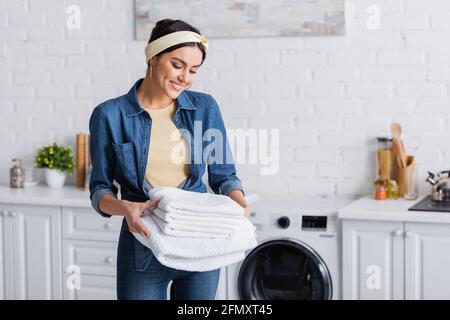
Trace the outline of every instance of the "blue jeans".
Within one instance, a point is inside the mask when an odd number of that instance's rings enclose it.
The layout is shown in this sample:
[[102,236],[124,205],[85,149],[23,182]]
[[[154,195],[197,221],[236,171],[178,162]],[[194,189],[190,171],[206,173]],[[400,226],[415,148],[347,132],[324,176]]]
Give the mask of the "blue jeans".
[[218,284],[220,269],[204,272],[192,272],[173,269],[162,265],[154,256],[150,249],[141,244],[133,235],[129,230],[124,217],[122,224],[119,241],[117,260],[117,298],[120,300],[163,300],[167,299],[167,288],[170,281],[172,281],[171,291],[170,295],[171,299],[184,300],[214,300]]

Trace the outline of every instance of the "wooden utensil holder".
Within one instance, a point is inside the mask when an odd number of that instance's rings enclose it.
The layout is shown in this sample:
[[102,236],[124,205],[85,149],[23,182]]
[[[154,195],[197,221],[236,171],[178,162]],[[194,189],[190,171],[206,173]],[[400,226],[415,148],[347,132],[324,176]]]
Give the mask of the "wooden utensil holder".
[[414,176],[415,172],[414,173],[415,165],[415,157],[413,156],[407,156],[406,161],[406,166],[405,168],[399,167],[397,168],[398,176],[397,182],[399,189],[399,195],[400,197],[404,197],[406,192],[413,189],[414,187],[415,179],[417,179],[418,178]]

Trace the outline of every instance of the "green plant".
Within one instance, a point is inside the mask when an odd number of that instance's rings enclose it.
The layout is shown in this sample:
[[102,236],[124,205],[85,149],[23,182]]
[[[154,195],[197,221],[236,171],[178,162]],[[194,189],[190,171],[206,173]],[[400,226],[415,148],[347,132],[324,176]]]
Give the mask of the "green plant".
[[53,142],[53,145],[45,146],[37,150],[34,161],[37,168],[43,168],[56,169],[61,171],[66,172],[71,175],[75,166],[72,148],[64,146],[60,146]]

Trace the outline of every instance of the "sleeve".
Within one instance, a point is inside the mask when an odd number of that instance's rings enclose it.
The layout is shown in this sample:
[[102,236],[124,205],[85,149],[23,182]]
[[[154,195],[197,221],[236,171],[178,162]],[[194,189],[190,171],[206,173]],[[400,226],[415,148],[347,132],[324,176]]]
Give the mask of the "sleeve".
[[109,194],[117,199],[118,188],[113,184],[115,159],[114,153],[112,149],[111,136],[106,125],[106,124],[102,110],[102,105],[98,105],[94,110],[90,118],[89,124],[90,138],[90,145],[92,168],[89,185],[91,205],[98,213],[104,217],[110,217],[112,216],[101,211],[99,207],[99,202],[103,195]]
[[236,173],[236,169],[234,161],[222,116],[218,105],[215,99],[210,95],[212,111],[212,125],[211,127],[220,131],[223,143],[217,143],[216,146],[222,147],[223,160],[218,163],[215,161],[209,161],[208,166],[208,183],[212,190],[217,194],[228,195],[229,192],[237,189],[242,191],[245,196],[242,184]]

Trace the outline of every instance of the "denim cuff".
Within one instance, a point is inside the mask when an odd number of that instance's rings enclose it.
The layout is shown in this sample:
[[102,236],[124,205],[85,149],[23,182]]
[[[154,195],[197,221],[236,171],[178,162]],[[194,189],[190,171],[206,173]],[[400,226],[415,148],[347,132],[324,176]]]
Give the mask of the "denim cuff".
[[242,191],[244,195],[245,197],[245,195],[241,181],[238,179],[231,179],[233,180],[228,180],[221,184],[218,189],[219,193],[219,194],[226,195],[232,191],[237,189]]
[[99,202],[103,195],[108,194],[112,195],[113,197],[117,199],[117,197],[111,190],[107,189],[100,189],[96,191],[95,191],[91,199],[91,205],[101,216],[109,218],[113,215],[110,215],[101,211],[99,207]]

